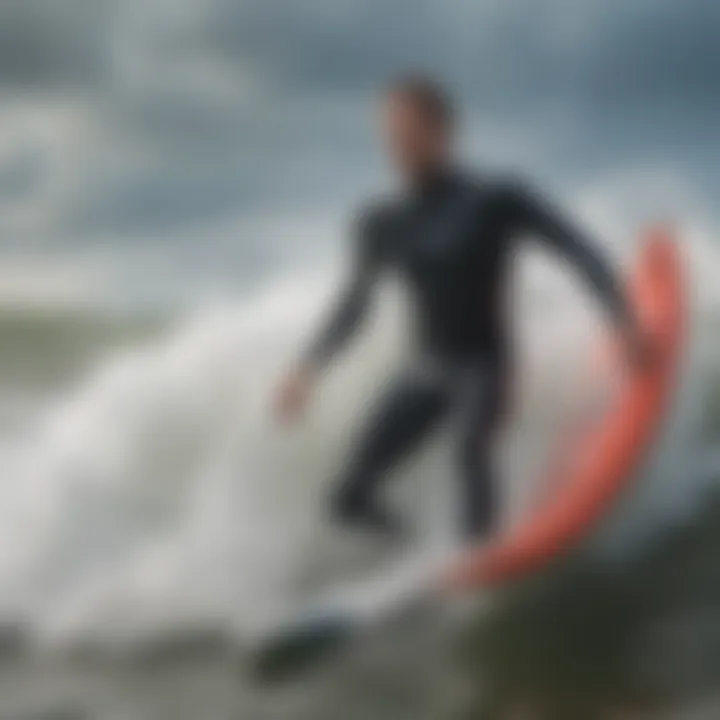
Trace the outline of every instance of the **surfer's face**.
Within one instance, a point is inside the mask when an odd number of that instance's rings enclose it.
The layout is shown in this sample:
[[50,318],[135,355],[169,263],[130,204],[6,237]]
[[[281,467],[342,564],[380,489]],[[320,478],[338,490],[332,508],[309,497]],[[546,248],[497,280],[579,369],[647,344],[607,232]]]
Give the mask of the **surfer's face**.
[[412,96],[402,92],[395,92],[386,97],[382,105],[381,122],[384,141],[390,159],[405,181],[413,183],[432,173],[447,162],[449,136],[448,128],[435,117]]

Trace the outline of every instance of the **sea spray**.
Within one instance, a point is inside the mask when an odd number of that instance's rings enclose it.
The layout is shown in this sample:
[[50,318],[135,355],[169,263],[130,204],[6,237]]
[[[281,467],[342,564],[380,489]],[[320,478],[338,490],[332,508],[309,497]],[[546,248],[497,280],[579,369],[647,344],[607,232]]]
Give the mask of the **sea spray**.
[[[272,419],[269,404],[273,384],[294,358],[321,316],[332,284],[321,275],[274,285],[247,302],[200,312],[165,337],[116,356],[48,409],[33,436],[4,449],[0,458],[6,470],[0,524],[6,538],[0,558],[4,617],[28,619],[37,638],[62,644],[93,638],[111,643],[140,642],[193,627],[225,628],[240,634],[292,601],[308,565],[332,554],[333,530],[328,525],[324,499],[356,426],[383,383],[403,361],[408,342],[403,300],[388,292],[380,299],[367,333],[331,372],[305,422],[295,428],[279,428]],[[554,426],[548,419],[563,415],[562,390],[600,324],[591,301],[546,260],[532,259],[522,267],[516,306],[521,382],[506,451],[509,507],[523,495]],[[390,484],[391,499],[414,518],[420,538],[443,544],[452,536],[457,489],[450,469],[446,431]],[[539,328],[551,328],[554,341],[542,343]]]

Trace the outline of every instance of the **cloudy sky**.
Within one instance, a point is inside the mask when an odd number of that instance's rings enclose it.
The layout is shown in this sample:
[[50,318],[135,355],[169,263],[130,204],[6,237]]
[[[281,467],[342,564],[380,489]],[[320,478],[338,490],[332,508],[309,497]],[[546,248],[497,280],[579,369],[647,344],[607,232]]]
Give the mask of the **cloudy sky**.
[[197,273],[212,276],[218,266],[242,273],[265,273],[284,263],[323,257],[332,243],[331,231],[357,199],[384,182],[385,170],[373,138],[372,93],[388,75],[406,68],[426,68],[448,82],[464,105],[464,144],[471,159],[520,168],[562,195],[628,178],[626,184],[664,187],[650,203],[665,208],[676,187],[711,214],[720,179],[720,97],[715,79],[720,62],[720,5],[714,0],[1,0],[0,5],[0,247],[10,266],[33,259],[59,269],[125,258],[130,271],[173,274],[190,257]]

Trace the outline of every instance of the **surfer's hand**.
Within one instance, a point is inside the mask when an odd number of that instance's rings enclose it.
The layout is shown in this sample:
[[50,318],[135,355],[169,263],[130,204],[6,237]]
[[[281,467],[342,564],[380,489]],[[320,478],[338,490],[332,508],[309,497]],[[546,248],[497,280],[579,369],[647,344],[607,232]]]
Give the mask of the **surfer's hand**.
[[298,419],[303,413],[307,405],[314,383],[314,378],[310,371],[301,368],[293,371],[281,382],[275,397],[275,409],[277,418],[284,422],[292,422]]

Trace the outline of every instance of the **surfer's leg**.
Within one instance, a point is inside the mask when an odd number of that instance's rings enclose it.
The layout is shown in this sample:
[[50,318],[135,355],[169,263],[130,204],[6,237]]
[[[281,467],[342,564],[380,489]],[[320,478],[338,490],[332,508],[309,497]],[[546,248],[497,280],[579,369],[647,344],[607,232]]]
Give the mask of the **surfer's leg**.
[[446,389],[437,383],[422,382],[413,377],[405,377],[395,383],[381,399],[376,409],[372,412],[365,428],[360,434],[347,465],[341,475],[332,499],[332,510],[335,517],[344,523],[356,523],[384,531],[394,532],[399,530],[399,525],[385,508],[378,503],[376,496],[379,485],[385,478],[389,469],[417,447],[443,416],[448,408],[449,400]]
[[461,424],[459,436],[458,461],[463,491],[461,520],[463,533],[467,539],[476,540],[485,538],[495,529],[499,508],[499,489],[496,474],[496,453],[497,437],[503,414],[503,404],[504,388],[502,382],[502,375],[493,364],[472,370],[459,385],[458,403],[461,416]]

